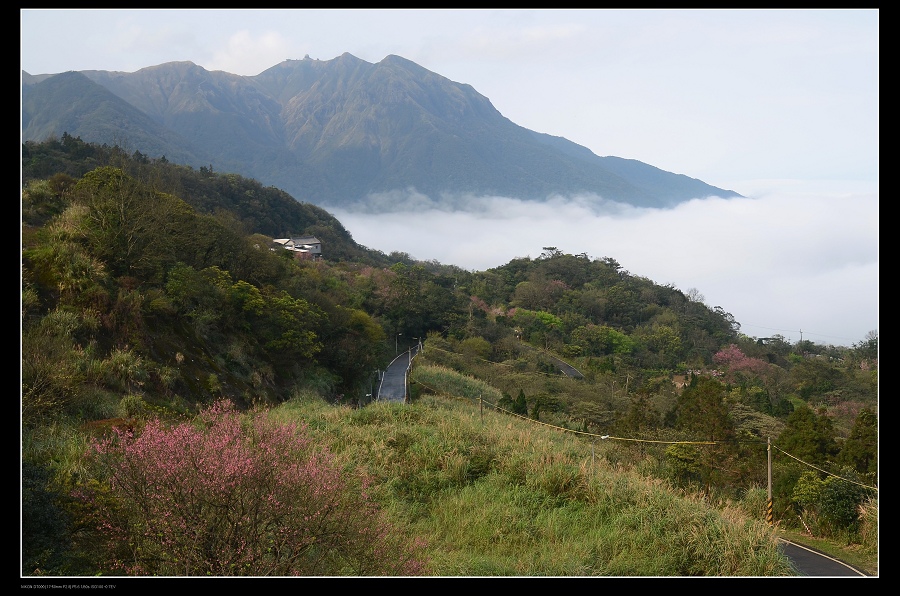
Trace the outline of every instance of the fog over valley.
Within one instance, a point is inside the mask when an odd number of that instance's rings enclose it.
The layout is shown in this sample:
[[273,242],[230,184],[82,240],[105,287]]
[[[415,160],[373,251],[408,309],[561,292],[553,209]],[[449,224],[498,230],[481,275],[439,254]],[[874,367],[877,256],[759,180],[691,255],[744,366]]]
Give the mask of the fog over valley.
[[[823,344],[850,345],[878,327],[878,189],[847,181],[811,184],[779,180],[736,183],[731,186],[749,198],[735,199],[696,199],[672,209],[641,209],[592,197],[555,197],[543,204],[502,197],[455,197],[453,209],[440,208],[428,197],[412,191],[389,193],[372,198],[366,210],[348,211],[330,209],[360,244],[388,253],[398,251],[422,261],[437,261],[476,271],[497,267],[517,257],[537,258],[545,247],[553,246],[568,254],[586,254],[591,258],[612,257],[632,274],[646,277],[660,284],[671,284],[683,291],[696,290],[709,306],[721,306],[741,323],[741,332],[757,338],[780,334],[794,343],[802,338]],[[775,191],[771,188],[790,188],[791,192]]]

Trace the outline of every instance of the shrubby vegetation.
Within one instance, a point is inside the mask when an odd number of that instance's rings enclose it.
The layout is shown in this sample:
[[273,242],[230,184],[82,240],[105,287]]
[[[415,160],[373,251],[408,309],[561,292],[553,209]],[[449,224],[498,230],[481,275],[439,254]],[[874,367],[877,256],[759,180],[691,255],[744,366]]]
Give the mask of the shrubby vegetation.
[[115,575],[216,576],[362,575],[419,575],[424,564],[415,558],[418,545],[407,543],[395,529],[381,519],[377,504],[365,493],[365,485],[352,487],[328,450],[314,444],[297,424],[274,424],[260,414],[245,422],[228,401],[222,401],[201,412],[196,421],[168,426],[153,418],[138,432],[118,428],[112,435],[94,441],[91,462],[98,474],[74,493],[87,511],[83,541],[95,539],[100,568]]
[[[195,423],[210,406],[227,399],[241,412],[273,408],[301,395],[317,395],[333,405],[364,409],[378,372],[400,350],[423,338],[425,346],[412,387],[414,400],[431,393],[445,376],[462,375],[451,392],[521,416],[581,433],[629,438],[607,450],[603,457],[707,498],[738,499],[766,482],[766,440],[776,446],[775,511],[779,524],[807,526],[818,534],[871,543],[877,465],[878,344],[876,331],[849,348],[746,336],[724,308],[707,306],[696,290],[685,292],[627,272],[613,258],[569,254],[548,246],[538,258],[520,258],[481,273],[360,247],[328,213],[250,180],[88,144],[65,134],[62,140],[23,146],[22,235],[22,373],[24,573],[110,572],[121,552],[96,538],[86,543],[74,529],[90,526],[84,496],[115,506],[121,544],[143,541],[134,498],[114,491],[115,465],[101,474],[87,448],[88,437],[126,427],[138,445],[144,431],[163,435]],[[272,237],[310,233],[323,240],[324,261],[295,260],[287,250],[270,251]],[[316,572],[339,560],[330,554],[316,560],[321,567],[286,566],[282,559],[265,560],[277,573]],[[162,560],[133,563],[130,572],[170,573],[178,570]],[[228,559],[236,566],[204,570],[209,573],[247,572],[246,553]],[[559,374],[563,359],[583,374],[578,379]],[[327,569],[362,574],[362,567],[345,562]],[[345,467],[341,481],[357,486],[357,471]],[[252,424],[241,431],[253,445]],[[101,461],[116,454],[111,442]]]
[[[637,470],[610,462],[606,444],[593,445],[525,418],[497,412],[467,397],[423,395],[411,404],[378,403],[359,409],[328,407],[313,399],[291,400],[269,411],[277,420],[306,420],[311,435],[334,451],[337,458],[364,466],[381,496],[398,519],[404,520],[410,533],[423,539],[429,575],[459,576],[783,576],[795,573],[777,550],[776,535],[755,512],[745,512],[758,501],[754,495],[739,502],[716,504],[697,494],[674,491],[667,482],[640,474]],[[430,381],[468,392],[478,395],[480,381],[445,369],[421,371]]]

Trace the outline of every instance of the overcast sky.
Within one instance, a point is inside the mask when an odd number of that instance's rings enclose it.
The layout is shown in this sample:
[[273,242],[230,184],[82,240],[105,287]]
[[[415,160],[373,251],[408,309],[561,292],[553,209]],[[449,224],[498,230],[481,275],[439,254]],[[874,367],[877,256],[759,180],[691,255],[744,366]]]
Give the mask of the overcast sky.
[[334,212],[358,242],[371,248],[479,270],[501,265],[516,257],[538,257],[546,245],[569,253],[614,258],[632,273],[702,294],[707,304],[732,313],[748,336],[782,336],[848,346],[878,327],[879,10],[182,10],[21,10],[21,68],[32,75],[81,70],[133,71],[171,61],[190,61],[207,69],[254,76],[286,59],[332,59],[346,52],[373,64],[394,53],[454,81],[471,85],[509,119],[528,129],[567,138],[599,154],[630,158],[740,193],[748,199],[691,201],[673,210],[640,210],[612,205],[602,214],[588,208],[575,196],[540,205],[523,203],[510,196],[484,199],[478,212],[445,213],[421,208],[414,213],[375,216]]

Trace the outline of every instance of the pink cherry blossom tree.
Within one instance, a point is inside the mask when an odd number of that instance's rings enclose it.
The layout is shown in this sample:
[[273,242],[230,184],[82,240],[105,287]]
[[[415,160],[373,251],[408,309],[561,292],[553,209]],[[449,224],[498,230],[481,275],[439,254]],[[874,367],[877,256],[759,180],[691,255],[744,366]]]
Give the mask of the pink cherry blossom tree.
[[139,432],[120,430],[93,445],[93,455],[102,472],[103,489],[81,490],[78,496],[93,508],[107,559],[103,568],[114,574],[183,576],[420,575],[426,569],[419,558],[423,544],[405,538],[381,516],[378,506],[366,491],[366,481],[342,473],[330,452],[308,439],[303,426],[271,423],[264,415],[241,416],[228,401],[220,401],[200,414],[194,422],[167,426],[153,419]]

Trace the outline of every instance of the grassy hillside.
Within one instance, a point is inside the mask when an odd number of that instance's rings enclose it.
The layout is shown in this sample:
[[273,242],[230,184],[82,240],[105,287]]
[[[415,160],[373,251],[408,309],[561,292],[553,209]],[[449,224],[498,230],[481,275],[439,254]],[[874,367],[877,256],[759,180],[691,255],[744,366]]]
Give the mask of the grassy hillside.
[[272,410],[269,415],[280,420],[307,422],[310,434],[334,451],[348,468],[360,468],[373,478],[372,489],[390,516],[410,534],[425,539],[429,574],[444,576],[770,576],[793,574],[788,562],[778,554],[774,532],[746,508],[758,510],[764,495],[752,490],[741,503],[715,505],[696,495],[682,493],[629,467],[612,464],[605,457],[605,445],[592,445],[569,434],[486,409],[467,399],[428,395],[411,405],[377,403],[360,410],[330,407],[314,399],[295,399]]

